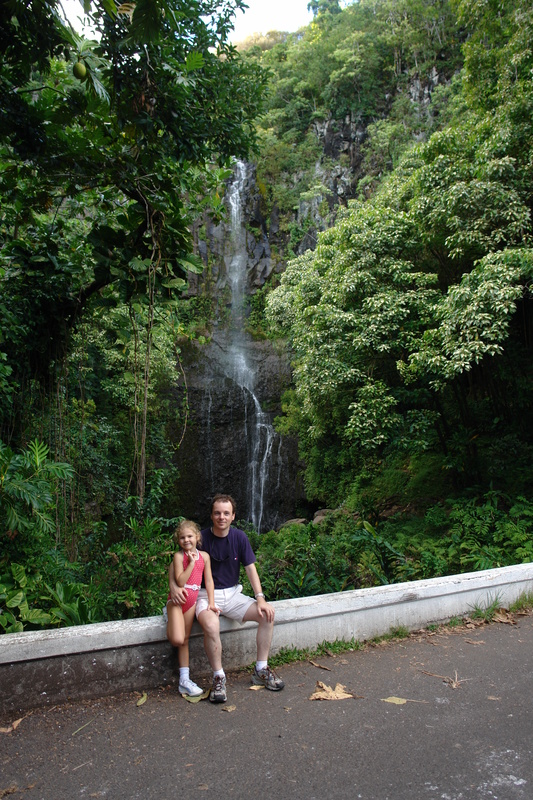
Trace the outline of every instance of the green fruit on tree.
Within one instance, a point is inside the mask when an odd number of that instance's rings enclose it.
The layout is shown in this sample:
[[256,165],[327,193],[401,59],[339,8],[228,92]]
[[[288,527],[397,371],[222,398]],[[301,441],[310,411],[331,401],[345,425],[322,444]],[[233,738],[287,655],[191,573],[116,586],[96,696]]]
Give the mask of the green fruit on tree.
[[74,65],[73,70],[73,74],[77,79],[82,80],[86,77],[87,71],[85,64],[81,61],[77,61]]

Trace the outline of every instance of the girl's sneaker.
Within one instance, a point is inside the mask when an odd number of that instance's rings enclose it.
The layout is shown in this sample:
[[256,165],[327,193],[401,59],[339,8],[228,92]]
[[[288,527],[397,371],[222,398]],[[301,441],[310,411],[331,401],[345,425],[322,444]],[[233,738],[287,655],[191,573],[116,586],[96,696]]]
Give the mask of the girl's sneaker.
[[179,692],[186,695],[191,696],[198,696],[203,694],[203,690],[196,684],[190,679],[187,679],[179,682]]

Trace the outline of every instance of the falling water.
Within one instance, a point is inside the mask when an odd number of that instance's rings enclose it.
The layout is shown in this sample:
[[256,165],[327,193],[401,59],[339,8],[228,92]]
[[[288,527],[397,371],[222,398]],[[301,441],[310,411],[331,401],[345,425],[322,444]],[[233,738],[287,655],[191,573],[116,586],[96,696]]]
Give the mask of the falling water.
[[[267,415],[263,410],[255,391],[255,371],[249,362],[245,329],[246,283],[247,254],[246,245],[246,232],[243,222],[243,208],[242,199],[248,175],[248,166],[242,162],[237,162],[233,180],[228,189],[228,199],[231,215],[231,231],[230,256],[227,268],[228,279],[231,290],[231,322],[226,356],[227,374],[241,390],[245,409],[244,431],[249,469],[247,473],[247,513],[257,531],[261,531],[264,512],[264,504],[269,481],[274,478],[279,486],[281,470],[280,441]],[[279,442],[274,455],[273,451],[276,438]],[[276,469],[277,477],[271,474]]]
[[203,247],[203,257],[210,267],[206,280],[207,295],[217,301],[209,341],[184,343],[180,351],[182,367],[188,376],[181,402],[186,401],[189,409],[188,425],[176,458],[180,476],[177,496],[182,513],[206,525],[212,497],[219,492],[229,492],[237,500],[237,519],[251,522],[259,533],[276,527],[294,515],[294,508],[302,496],[298,473],[297,442],[290,437],[280,437],[272,426],[274,410],[264,408],[267,402],[278,409],[281,393],[291,378],[287,359],[266,340],[255,340],[247,330],[247,315],[253,285],[261,284],[272,271],[268,238],[262,227],[250,231],[246,223],[258,197],[253,165],[237,163],[226,190],[227,220],[223,223],[206,222],[205,237],[200,243]]

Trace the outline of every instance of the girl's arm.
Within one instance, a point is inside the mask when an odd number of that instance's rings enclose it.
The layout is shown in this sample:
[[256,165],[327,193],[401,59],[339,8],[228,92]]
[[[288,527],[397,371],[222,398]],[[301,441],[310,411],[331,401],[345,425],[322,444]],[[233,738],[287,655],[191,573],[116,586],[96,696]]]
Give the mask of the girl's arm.
[[189,564],[185,570],[183,566],[184,561],[183,554],[180,550],[179,552],[175,553],[173,561],[175,581],[179,587],[184,587],[194,567],[195,562],[191,559],[189,559]]
[[206,589],[208,600],[208,605],[209,609],[219,613],[219,609],[216,607],[214,597],[214,581],[212,575],[210,556],[207,552],[202,551],[202,555],[204,560],[204,584]]

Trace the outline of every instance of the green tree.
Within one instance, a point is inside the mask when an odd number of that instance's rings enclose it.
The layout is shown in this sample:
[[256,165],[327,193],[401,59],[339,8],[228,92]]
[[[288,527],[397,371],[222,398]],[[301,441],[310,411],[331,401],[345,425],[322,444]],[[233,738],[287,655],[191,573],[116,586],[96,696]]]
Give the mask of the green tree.
[[[200,272],[204,266],[191,252],[190,221],[207,209],[219,214],[221,183],[228,173],[213,164],[225,165],[233,154],[246,155],[254,143],[253,119],[260,106],[264,82],[256,65],[243,61],[228,41],[231,22],[241,0],[220,5],[209,0],[198,3],[144,2],[116,7],[112,1],[92,4],[91,19],[100,36],[98,42],[86,42],[60,21],[55,0],[35,4],[47,34],[43,40],[26,3],[12,3],[12,16],[3,24],[0,80],[7,102],[0,129],[0,157],[3,167],[0,183],[0,276],[3,304],[8,312],[2,346],[6,359],[3,375],[4,394],[13,404],[5,409],[2,423],[23,441],[26,411],[18,396],[35,380],[50,393],[63,366],[73,328],[96,309],[121,306],[143,309],[144,340],[143,387],[139,399],[137,486],[141,497],[145,486],[148,391],[156,308],[178,304],[189,272]],[[81,58],[88,74],[83,82],[72,76],[71,63]]]
[[[269,302],[269,319],[290,340],[294,355],[295,397],[287,399],[285,427],[298,432],[306,465],[308,493],[322,502],[361,501],[363,484],[389,477],[390,487],[412,468],[425,452],[435,454],[435,469],[449,472],[455,492],[479,486],[523,490],[526,464],[531,454],[531,335],[533,320],[530,286],[532,265],[531,244],[531,82],[527,77],[531,57],[525,46],[532,11],[522,3],[512,3],[503,15],[500,6],[465,2],[456,4],[462,20],[478,26],[465,48],[464,96],[448,126],[406,154],[370,202],[351,206],[332,230],[320,235],[317,250],[291,263]],[[495,67],[490,81],[475,59],[476,42],[488,48]],[[404,22],[417,4],[394,5],[393,26]]]

